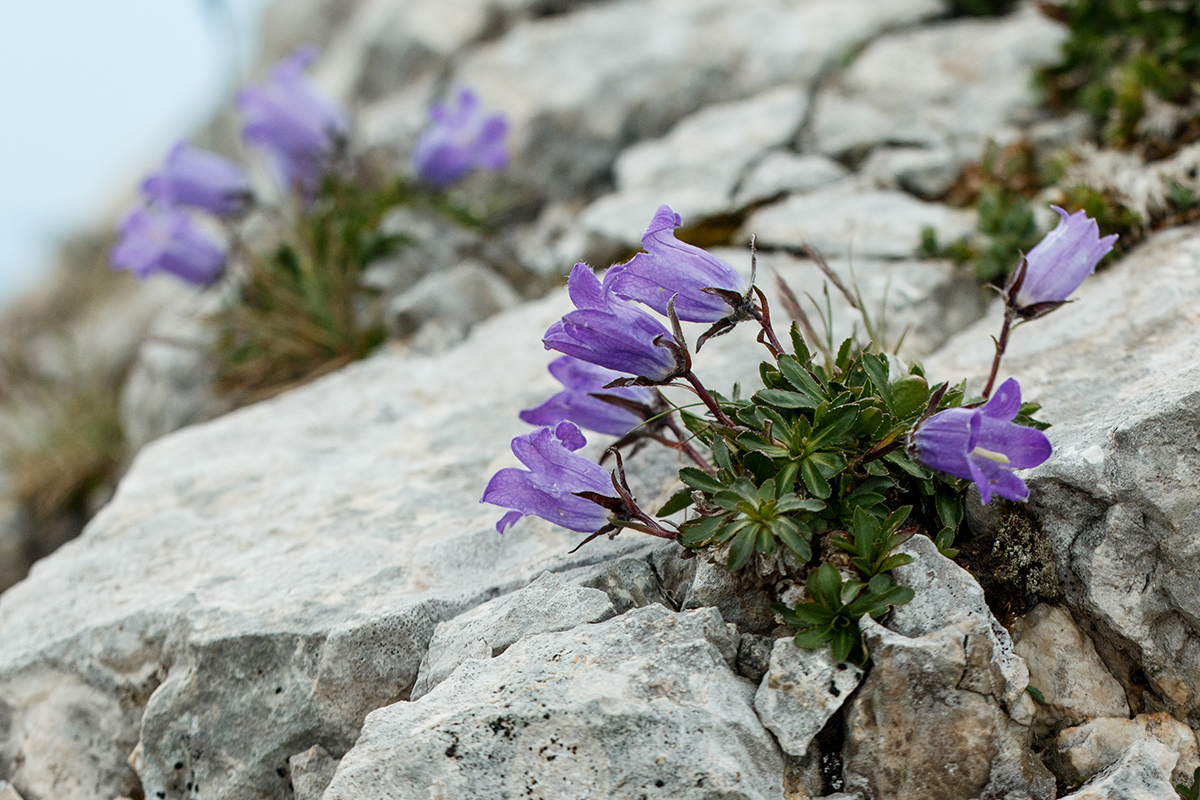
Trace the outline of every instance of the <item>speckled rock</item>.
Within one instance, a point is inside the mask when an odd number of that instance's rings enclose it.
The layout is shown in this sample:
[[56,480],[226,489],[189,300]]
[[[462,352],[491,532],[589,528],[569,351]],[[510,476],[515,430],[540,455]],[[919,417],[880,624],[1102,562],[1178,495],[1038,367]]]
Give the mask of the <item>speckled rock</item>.
[[829,649],[808,650],[797,647],[790,637],[776,640],[771,653],[768,669],[762,680],[755,698],[755,709],[763,723],[776,737],[785,753],[795,756],[803,756],[816,736],[835,713],[842,707],[861,680],[863,671],[852,664],[835,662]]
[[737,642],[714,609],[678,614],[650,605],[601,624],[527,637],[496,659],[468,662],[421,700],[394,704],[369,715],[356,746],[343,758],[324,800],[469,796],[481,800],[497,800],[535,795],[550,800],[582,800],[636,797],[769,799],[781,796],[782,759],[775,743],[753,712],[753,688],[730,669]]
[[1196,735],[1188,726],[1164,713],[1142,714],[1131,719],[1121,718],[1099,718],[1061,732],[1053,744],[1053,766],[1065,782],[1072,783],[1087,780],[1119,761],[1134,744],[1141,742],[1156,742],[1169,748],[1177,758],[1171,777],[1172,782],[1190,782],[1196,768],[1200,766],[1200,755]]
[[1064,796],[1061,800],[1174,800],[1177,795],[1169,779],[1176,760],[1175,754],[1167,747],[1157,742],[1143,741],[1136,743],[1126,751],[1118,762],[1097,776],[1077,792]]

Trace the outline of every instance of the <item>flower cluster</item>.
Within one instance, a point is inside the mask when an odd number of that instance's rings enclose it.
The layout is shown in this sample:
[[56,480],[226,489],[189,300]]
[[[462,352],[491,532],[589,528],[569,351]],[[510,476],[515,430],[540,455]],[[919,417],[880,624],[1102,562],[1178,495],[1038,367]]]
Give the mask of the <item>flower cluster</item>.
[[[121,226],[119,241],[111,253],[111,263],[141,278],[163,271],[196,285],[209,285],[222,276],[228,258],[222,246],[208,234],[193,212],[202,212],[222,220],[234,220],[245,214],[256,202],[245,171],[227,159],[180,142],[170,151],[162,168],[145,179],[141,188],[148,205],[132,212]],[[351,127],[346,112],[317,91],[305,75],[318,53],[313,47],[301,47],[272,68],[264,84],[245,88],[234,101],[243,118],[242,139],[264,153],[270,160],[284,192],[307,206],[317,197],[324,177],[337,169],[347,154]],[[425,184],[441,190],[475,167],[502,169],[509,160],[504,145],[508,125],[502,115],[484,116],[479,98],[468,89],[462,89],[452,110],[437,104],[430,109],[432,124],[418,143],[412,159],[415,171]]]

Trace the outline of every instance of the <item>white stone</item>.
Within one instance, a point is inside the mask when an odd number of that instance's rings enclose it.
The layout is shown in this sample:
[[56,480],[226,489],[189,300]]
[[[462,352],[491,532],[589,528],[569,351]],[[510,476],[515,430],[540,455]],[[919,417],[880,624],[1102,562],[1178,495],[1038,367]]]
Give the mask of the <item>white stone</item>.
[[1058,756],[1069,769],[1071,779],[1086,780],[1114,764],[1135,744],[1141,742],[1155,742],[1168,747],[1177,758],[1171,777],[1172,782],[1190,782],[1200,761],[1196,735],[1188,726],[1164,713],[1140,714],[1132,719],[1122,718],[1101,718],[1092,720],[1080,726],[1063,730],[1052,745]]
[[756,234],[761,247],[800,247],[807,243],[828,258],[912,258],[916,252],[925,227],[933,227],[939,241],[952,241],[974,231],[975,216],[973,212],[922,201],[902,192],[891,190],[856,190],[839,184],[814,192],[792,196],[781,202],[764,207],[751,215],[743,227],[743,237]]
[[1091,640],[1080,631],[1069,614],[1061,608],[1040,604],[1017,622],[1013,629],[1016,653],[1026,662],[1029,670],[1029,684],[1041,692],[1045,702],[1039,706],[1039,712],[1056,721],[1064,719],[1076,723],[1095,717],[1128,717],[1130,712],[1124,691],[1100,659]]
[[751,167],[750,171],[741,184],[734,201],[734,207],[742,208],[786,194],[800,194],[817,190],[842,179],[850,173],[844,166],[824,156],[812,154],[800,155],[784,151],[772,151]]
[[519,591],[482,604],[458,617],[438,624],[422,662],[412,693],[412,699],[418,699],[448,677],[458,665],[470,658],[490,658],[498,655],[524,636],[573,628],[581,624],[600,622],[615,615],[616,611],[605,593],[596,589],[572,586],[548,571]]
[[1177,795],[1169,778],[1177,757],[1169,748],[1159,743],[1150,741],[1139,741],[1129,748],[1118,762],[1092,780],[1077,792],[1065,796],[1062,800],[1174,800]]
[[851,663],[835,663],[828,647],[810,651],[798,648],[790,637],[775,640],[767,670],[761,682],[754,703],[755,709],[763,723],[776,737],[784,751],[794,756],[803,756],[814,738],[847,700],[862,678],[863,671]]
[[752,710],[753,688],[729,669],[736,642],[714,609],[677,614],[650,605],[604,623],[524,638],[496,659],[466,662],[451,677],[417,702],[400,702],[371,713],[354,748],[343,759],[323,800],[460,797],[494,800],[527,794],[552,800],[602,800],[622,796],[658,796],[685,799],[719,796],[736,800],[774,800],[781,796],[782,758],[777,747]]
[[319,800],[324,791],[328,786],[336,769],[337,763],[321,745],[315,745],[307,750],[288,759],[289,773],[295,800]]

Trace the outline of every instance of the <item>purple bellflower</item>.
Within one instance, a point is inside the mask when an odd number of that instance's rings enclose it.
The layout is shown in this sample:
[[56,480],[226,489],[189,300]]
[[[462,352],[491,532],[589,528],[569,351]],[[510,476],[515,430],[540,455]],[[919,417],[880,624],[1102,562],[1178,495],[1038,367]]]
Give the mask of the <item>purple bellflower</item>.
[[147,177],[142,184],[143,194],[162,205],[182,205],[204,210],[219,216],[234,216],[244,209],[252,197],[245,172],[234,163],[216,154],[191,147],[180,141],[169,153],[163,168]]
[[508,165],[509,156],[504,146],[504,140],[508,132],[508,124],[503,115],[484,116],[479,96],[465,87],[459,93],[452,108],[437,103],[430,108],[431,125],[421,136],[413,153],[412,162],[421,180],[436,187],[444,187],[454,182],[473,168],[482,167],[494,170],[504,169]]
[[288,190],[298,188],[308,197],[314,193],[335,149],[348,133],[349,123],[345,113],[334,104],[317,94],[305,76],[305,70],[316,57],[316,48],[300,47],[273,68],[265,85],[244,89],[235,101],[245,117],[243,135],[246,140],[262,147],[271,154]]
[[561,422],[553,429],[545,427],[512,439],[511,450],[528,469],[508,468],[498,471],[488,483],[481,501],[511,509],[498,521],[496,528],[501,533],[525,515],[535,515],[562,527],[579,532],[592,533],[609,524],[611,516],[605,508],[589,500],[576,496],[575,492],[592,492],[611,497],[616,494],[610,474],[599,465],[575,453],[586,441],[578,427],[569,422]]
[[[591,364],[571,356],[561,356],[549,364],[549,371],[566,388],[537,407],[520,411],[520,419],[534,425],[554,425],[563,420],[572,422],[585,429],[620,437],[624,436],[647,420],[645,416],[624,403],[638,404],[650,409],[655,405],[655,391],[645,387],[623,387],[604,388],[606,384],[621,377],[621,373]],[[609,396],[620,401],[616,403],[606,401],[602,396]]]
[[[1026,256],[1023,272],[1015,277],[1018,283],[1012,303],[1025,316],[1036,316],[1061,304],[1094,271],[1099,260],[1112,250],[1117,234],[1100,237],[1098,224],[1081,210],[1071,214],[1056,206],[1051,207],[1061,216],[1057,227],[1046,235]],[[1048,307],[1041,304],[1055,304]]]
[[737,315],[742,309],[731,305],[730,301],[705,289],[716,289],[728,296],[736,295],[748,302],[749,284],[742,275],[729,264],[699,248],[679,241],[673,231],[681,225],[681,217],[666,205],[661,205],[641,240],[646,252],[637,254],[626,264],[613,268],[617,273],[612,282],[612,291],[619,296],[645,304],[661,314],[666,315],[668,301],[674,297],[675,312],[680,320],[696,322],[716,322],[730,315]]
[[610,285],[613,274],[610,270],[602,284],[585,263],[577,263],[570,274],[568,284],[569,295],[577,308],[549,327],[543,339],[546,349],[553,349],[595,365],[642,378],[652,383],[664,383],[687,372],[686,355],[670,333],[650,314],[612,294]]
[[110,253],[110,261],[115,268],[127,269],[141,280],[156,272],[167,272],[191,284],[208,285],[218,279],[224,268],[226,256],[222,249],[198,229],[187,213],[177,209],[161,208],[137,209],[128,215],[121,226],[119,241]]
[[1026,484],[1011,471],[1034,467],[1044,462],[1053,453],[1050,441],[1042,431],[1012,423],[1021,406],[1020,386],[1015,379],[1009,378],[982,407],[946,409],[934,415],[915,430],[912,439],[916,458],[928,467],[976,483],[984,504],[989,503],[993,493],[1010,500],[1023,501],[1029,497]]

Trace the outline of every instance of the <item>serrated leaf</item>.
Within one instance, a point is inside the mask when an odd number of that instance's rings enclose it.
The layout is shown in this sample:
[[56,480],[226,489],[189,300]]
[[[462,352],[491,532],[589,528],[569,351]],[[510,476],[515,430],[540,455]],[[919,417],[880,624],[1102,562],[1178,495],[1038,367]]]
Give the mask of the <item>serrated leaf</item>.
[[688,507],[693,503],[692,492],[691,488],[686,488],[680,490],[673,494],[663,506],[657,511],[656,516],[661,517],[666,517],[676,513]]
[[797,323],[793,322],[790,329],[790,336],[795,354],[795,358],[802,363],[809,363],[811,360],[811,355]]
[[832,492],[829,482],[821,473],[818,463],[810,456],[800,463],[800,471],[802,479],[808,492],[815,497],[824,499],[829,497]]
[[753,397],[755,401],[780,408],[794,409],[803,408],[814,408],[820,403],[816,399],[803,393],[779,389],[764,389],[757,392]]
[[790,455],[790,451],[767,439],[760,434],[752,432],[740,434],[737,440],[739,446],[746,450],[761,453],[771,458],[783,458]]
[[715,494],[725,489],[725,485],[714,476],[704,471],[694,467],[684,467],[680,469],[680,478],[689,488],[700,490],[710,494]]
[[827,628],[812,628],[796,634],[793,640],[798,648],[814,650],[823,648],[830,640],[832,636],[832,631]]
[[800,532],[800,527],[790,520],[782,519],[776,521],[774,529],[775,534],[783,544],[797,556],[801,561],[806,562],[812,558],[811,548],[809,543]]
[[861,360],[863,369],[870,381],[875,392],[883,401],[889,412],[896,415],[891,387],[888,377],[888,366],[886,360],[881,356],[870,353],[864,353]]
[[697,547],[710,543],[721,528],[724,522],[724,517],[705,517],[684,523],[681,527],[679,540],[680,544],[686,547]]
[[883,459],[896,466],[913,477],[924,479],[931,477],[931,473],[923,467],[913,461],[899,449],[884,456]]
[[920,413],[925,408],[929,398],[929,388],[927,383],[923,378],[913,375],[908,375],[898,379],[891,384],[891,390],[893,401],[892,405],[893,415],[902,420],[906,420]]
[[774,552],[776,548],[776,541],[771,529],[760,526],[758,531],[757,544],[756,548],[759,553],[770,554]]
[[853,426],[858,415],[859,407],[853,403],[832,409],[824,416],[808,438],[806,445],[807,452],[811,453],[822,449],[840,440]]
[[748,527],[738,533],[734,539],[729,551],[728,570],[736,571],[748,564],[755,552],[756,538],[756,530],[752,527]]
[[938,486],[935,497],[935,503],[939,519],[944,527],[955,531],[962,520],[964,512],[963,501],[961,495],[951,492],[943,486]]
[[887,516],[882,525],[882,531],[887,534],[895,533],[908,518],[912,510],[912,505],[900,507]]
[[782,513],[793,513],[799,511],[805,511],[818,512],[824,509],[826,504],[823,500],[811,498],[801,498],[793,494],[779,499],[777,509]]
[[731,458],[727,446],[723,437],[717,436],[714,440],[711,448],[714,459],[720,469],[730,474],[734,473]]
[[778,360],[778,367],[785,378],[795,389],[819,402],[823,402],[828,399],[828,394],[809,372],[809,371],[791,356],[781,355]]
[[858,642],[860,634],[856,629],[846,629],[842,628],[833,632],[830,643],[831,645],[832,655],[835,662],[843,662],[848,660],[853,649]]
[[828,564],[824,564],[811,572],[806,582],[809,596],[815,602],[831,610],[840,607],[841,577],[836,568]]

